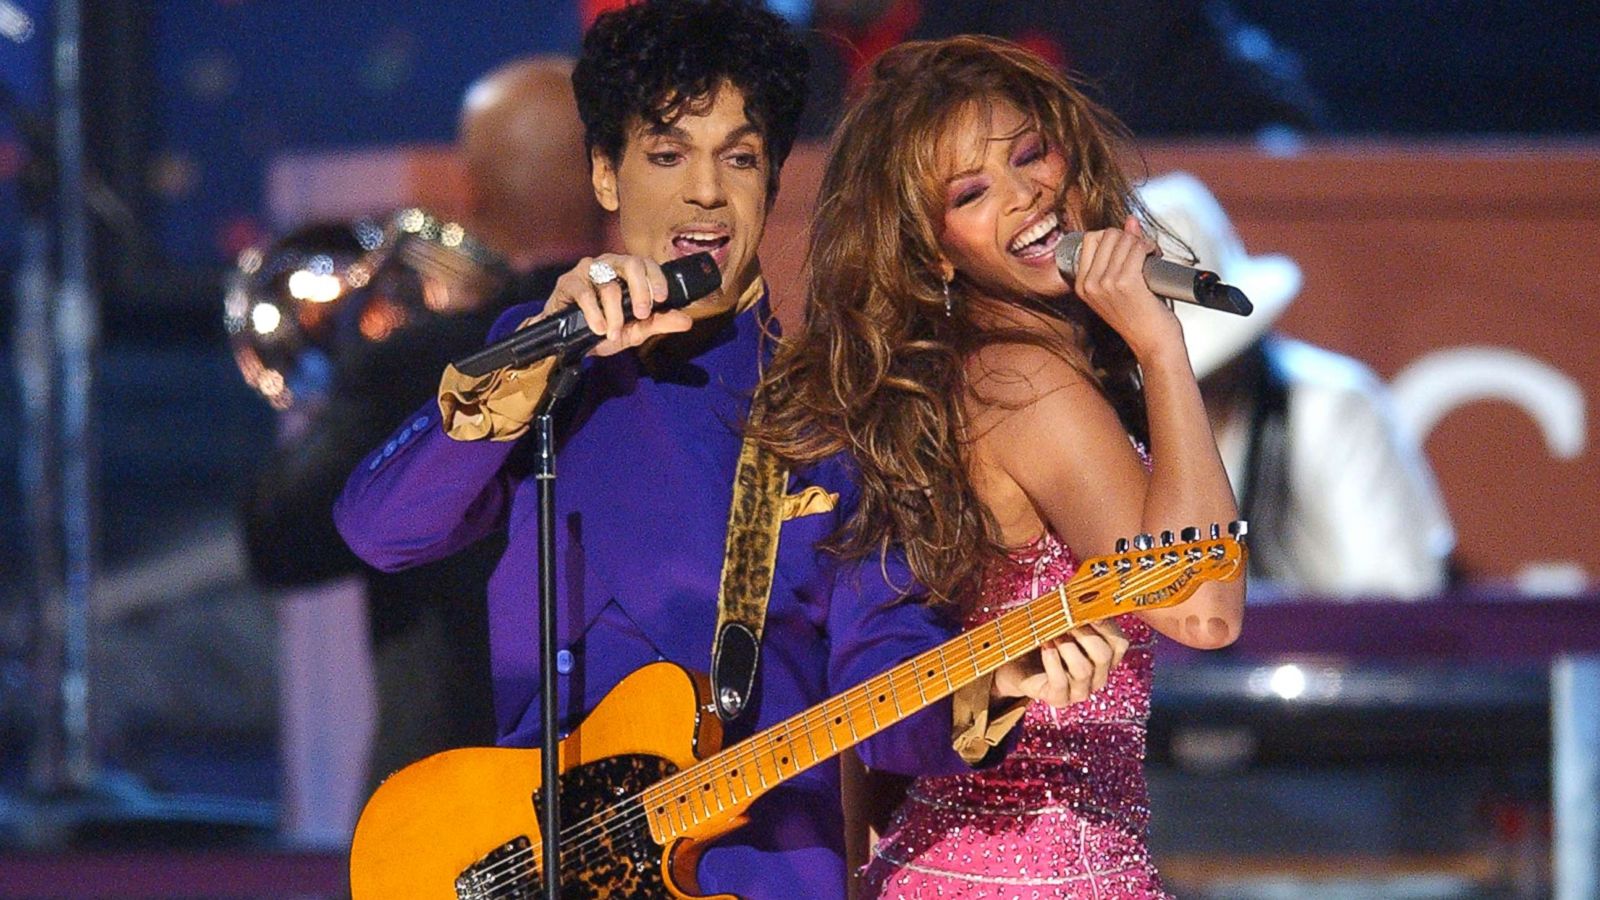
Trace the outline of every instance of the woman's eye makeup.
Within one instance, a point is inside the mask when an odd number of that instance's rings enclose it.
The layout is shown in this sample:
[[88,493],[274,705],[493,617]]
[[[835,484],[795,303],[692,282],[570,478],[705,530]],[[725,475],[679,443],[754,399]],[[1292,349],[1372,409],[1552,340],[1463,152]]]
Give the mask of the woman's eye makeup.
[[1022,142],[1016,155],[1014,165],[1027,165],[1042,159],[1046,154],[1046,149],[1043,141],[1035,136],[1028,138]]
[[951,200],[951,207],[960,207],[975,201],[983,194],[983,185],[974,184],[961,187],[954,191]]
[[[1037,134],[1031,133],[1018,138],[1012,152],[1011,165],[1018,168],[1033,165],[1048,156],[1048,146]],[[981,198],[986,188],[985,184],[957,183],[951,187],[949,199],[949,208],[958,208],[969,204]]]

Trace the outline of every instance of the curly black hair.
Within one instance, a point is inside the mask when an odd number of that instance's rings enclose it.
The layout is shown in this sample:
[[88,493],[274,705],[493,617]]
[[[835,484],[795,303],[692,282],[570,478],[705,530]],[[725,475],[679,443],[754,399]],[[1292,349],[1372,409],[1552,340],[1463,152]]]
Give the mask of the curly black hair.
[[768,196],[776,196],[778,174],[793,145],[805,102],[809,57],[799,37],[782,18],[749,0],[647,0],[599,16],[584,38],[582,53],[571,77],[589,151],[598,148],[614,163],[619,163],[633,119],[664,126],[711,95],[725,81],[744,94],[748,119],[761,132],[769,159]]

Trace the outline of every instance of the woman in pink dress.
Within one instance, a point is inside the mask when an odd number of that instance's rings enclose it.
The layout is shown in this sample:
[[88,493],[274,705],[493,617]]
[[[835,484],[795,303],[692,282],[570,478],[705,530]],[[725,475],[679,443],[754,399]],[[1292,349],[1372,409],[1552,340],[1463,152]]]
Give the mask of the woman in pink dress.
[[[861,501],[832,547],[846,556],[902,550],[933,600],[954,605],[970,626],[1070,578],[1079,557],[1111,552],[1116,538],[1231,520],[1237,512],[1207,421],[1176,317],[1145,285],[1141,265],[1157,246],[1143,234],[1130,184],[1118,165],[1120,127],[1046,63],[1020,47],[987,37],[904,44],[884,54],[836,132],[812,228],[808,317],[766,375],[768,444],[795,465],[848,451],[860,469]],[[1148,805],[1142,766],[1155,634],[1205,649],[1228,645],[1240,632],[1243,581],[1205,585],[1184,604],[1082,627],[964,692],[956,705],[956,747],[979,767],[969,774],[918,781],[862,873],[867,897],[1166,897],[1145,845]],[[1072,231],[1085,232],[1073,279],[1057,271],[1055,248]]]

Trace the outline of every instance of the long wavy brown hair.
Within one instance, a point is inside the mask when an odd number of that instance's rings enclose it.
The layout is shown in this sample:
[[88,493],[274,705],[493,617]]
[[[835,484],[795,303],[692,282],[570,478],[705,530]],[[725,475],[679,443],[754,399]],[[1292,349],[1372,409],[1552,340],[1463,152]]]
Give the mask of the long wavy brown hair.
[[1069,163],[1056,206],[1079,229],[1118,228],[1137,202],[1117,161],[1127,140],[1124,128],[1049,64],[1017,45],[995,38],[965,36],[902,44],[884,53],[835,132],[814,215],[809,248],[809,295],[803,327],[784,344],[762,380],[767,412],[754,433],[778,456],[800,467],[848,451],[859,471],[860,498],[853,515],[831,539],[828,548],[850,559],[902,548],[915,575],[937,601],[956,602],[973,597],[985,566],[1004,553],[994,521],[976,495],[968,470],[967,364],[974,352],[989,344],[1020,341],[1049,347],[1095,379],[1134,436],[1145,437],[1144,409],[1134,358],[1123,340],[1077,299],[1004,298],[1038,316],[1072,320],[1084,329],[1092,355],[1070,350],[1048,330],[980,326],[960,272],[950,287],[956,302],[947,305],[939,249],[945,194],[946,141],[966,114],[999,101],[1012,103]]

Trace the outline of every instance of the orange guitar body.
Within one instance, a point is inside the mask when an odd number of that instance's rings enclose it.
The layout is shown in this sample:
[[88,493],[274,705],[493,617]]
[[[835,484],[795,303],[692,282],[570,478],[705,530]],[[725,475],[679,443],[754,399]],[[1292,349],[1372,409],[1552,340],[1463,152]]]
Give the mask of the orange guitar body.
[[[539,750],[472,748],[442,752],[406,767],[385,780],[366,805],[355,830],[351,852],[351,884],[354,900],[462,900],[542,897],[541,831],[535,802],[542,783]],[[651,760],[666,774],[684,769],[721,748],[721,723],[707,708],[709,692],[705,679],[670,663],[657,663],[637,670],[617,685],[559,747],[563,833],[609,803],[652,783]],[[609,833],[582,852],[563,852],[562,897],[567,898],[626,896],[696,898],[694,872],[705,842],[738,826],[743,819],[731,814],[666,847],[640,841],[641,816],[633,817],[631,841]],[[458,886],[458,879],[471,876],[475,866],[480,881]]]

